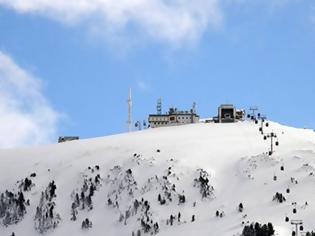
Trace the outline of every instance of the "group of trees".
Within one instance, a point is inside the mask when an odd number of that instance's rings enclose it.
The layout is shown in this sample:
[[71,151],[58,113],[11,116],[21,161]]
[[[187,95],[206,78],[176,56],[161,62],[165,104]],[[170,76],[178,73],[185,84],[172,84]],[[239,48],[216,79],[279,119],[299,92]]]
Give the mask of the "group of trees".
[[84,220],[83,221],[81,225],[82,230],[83,229],[87,229],[92,228],[92,222],[87,218]]
[[[25,178],[25,179],[21,181],[20,186],[19,185],[20,190],[26,192],[26,191],[30,191],[33,186],[35,186],[35,185],[32,181],[31,179],[27,178]],[[34,172],[33,174],[30,176],[34,176]]]
[[275,232],[274,228],[272,224],[273,223],[270,223],[262,225],[257,222],[255,223],[253,223],[250,225],[245,226],[242,233],[242,236],[273,236]]
[[131,169],[127,169],[124,174],[122,179],[118,186],[119,187],[118,192],[119,193],[123,192],[121,191],[126,191],[130,197],[133,197],[134,195],[135,190],[138,190],[137,183],[134,177]]
[[[108,205],[115,206],[121,213],[119,219],[126,224],[132,216],[136,216],[137,220],[141,224],[137,230],[137,236],[142,233],[157,234],[161,228],[158,222],[154,219],[149,201],[134,199],[134,192],[137,188],[137,183],[134,178],[132,169],[114,168],[116,173],[111,181],[114,190],[110,193],[107,201]],[[7,191],[4,193],[0,194],[0,220],[2,220],[2,224],[6,226],[17,223],[22,220],[26,212],[26,207],[30,202],[25,200],[23,192],[30,191],[34,184],[31,178],[25,178],[19,184],[19,192],[15,193]],[[41,194],[40,201],[37,207],[34,220],[35,224],[35,229],[40,233],[44,233],[57,227],[61,220],[60,215],[56,213],[56,192],[57,186],[53,180]],[[78,210],[93,210],[92,198],[101,184],[102,179],[98,173],[100,167],[98,166],[88,168],[93,175],[84,178],[82,186],[79,191],[73,193],[72,197],[73,201],[71,207],[71,220],[77,220]],[[161,206],[172,201],[177,203],[178,196],[178,204],[183,204],[187,201],[185,195],[177,193],[175,184],[170,181],[174,175],[169,167],[166,174],[160,178],[156,176],[149,179],[156,179],[156,183],[160,186],[157,199]],[[204,169],[197,169],[198,177],[194,179],[194,187],[198,187],[202,198],[212,198],[214,189],[209,180],[210,176]],[[243,227],[242,236],[271,236],[275,233],[272,223],[262,225],[257,222],[250,224]],[[119,202],[122,194],[127,194],[129,200],[133,199],[132,203],[126,211],[122,211],[119,207]],[[170,226],[181,223],[181,212],[177,214],[171,214],[166,221],[166,224]],[[277,192],[272,199],[281,203],[287,200],[282,194]],[[87,217],[81,224],[82,229],[88,229],[92,227],[92,223]],[[238,212],[243,212],[244,208],[243,203],[240,203],[237,208]],[[223,217],[225,212],[216,210],[216,217]],[[315,236],[314,231],[305,233],[306,236]],[[196,221],[196,215],[191,215],[191,222]],[[37,176],[33,173],[31,177]],[[153,185],[157,190],[156,185]]]
[[124,170],[121,166],[116,166],[110,170],[111,174],[110,173],[107,177],[106,183],[110,183],[111,187],[112,190],[108,193],[108,198],[112,198],[114,195],[115,199],[115,200],[126,197],[130,199],[134,197],[135,192],[138,190],[138,186],[136,181],[133,175],[133,173],[131,169]]
[[[78,212],[78,210],[85,210],[83,209],[91,210],[93,209],[92,198],[93,197],[95,192],[101,184],[101,179],[100,174],[96,174],[95,177],[84,178],[82,188],[81,186],[80,194],[77,192],[72,195],[73,197],[73,201],[71,207],[71,219],[72,221],[76,221]],[[88,167],[88,171],[89,170],[93,173],[101,168],[97,165],[93,168],[94,167]]]
[[[138,201],[136,198],[127,210],[123,211],[119,208],[119,201],[124,199],[122,193],[127,192],[129,197],[133,198],[137,183],[134,179],[132,170],[128,168],[125,172],[121,166],[116,166],[109,171],[111,172],[106,182],[113,186],[112,191],[110,191],[108,195],[107,204],[118,209],[120,213],[119,217],[119,221],[126,224],[130,217],[139,214],[138,219],[140,219],[141,226],[140,231],[146,233],[151,233],[156,234],[159,230],[159,224],[152,219],[152,214],[150,211],[150,206],[149,202],[144,200]],[[186,197],[183,193],[181,194],[177,193],[175,184],[170,181],[170,177],[173,177],[172,169],[170,166],[161,178],[157,177],[148,179],[147,184],[145,189],[140,189],[145,192],[150,191],[156,183],[161,189],[157,195],[157,200],[162,206],[178,199],[178,204],[184,204],[186,201]],[[210,185],[209,178],[210,175],[203,169],[197,169],[198,177],[194,181],[194,186],[199,188],[202,198],[210,198],[213,194],[214,189],[212,185]],[[176,219],[179,223],[181,220],[181,213],[177,215],[171,215],[166,221],[168,225],[173,225]],[[195,215],[192,215],[191,222],[195,222]],[[133,155],[137,157],[137,154]]]
[[[135,191],[138,190],[137,183],[134,178],[133,173],[131,169],[123,170],[122,166],[115,166],[109,171],[112,173],[107,176],[107,183],[111,184],[112,190],[108,194],[107,204],[113,207],[118,209],[120,213],[119,220],[120,222],[124,222],[124,224],[127,224],[127,220],[132,216],[137,214],[140,207],[144,205],[144,199],[140,202],[136,199],[134,200],[132,205],[126,211],[121,211],[119,201],[125,198],[129,199],[134,197]],[[137,157],[136,153],[134,156]]]
[[156,221],[154,224],[153,220],[146,221],[143,217],[141,220],[141,227],[144,233],[150,233],[151,231],[151,234],[157,234],[159,231],[159,225]]
[[279,201],[277,202],[282,203],[286,201],[286,199],[283,195],[282,193],[279,193],[277,191],[273,198],[273,201]]
[[[119,201],[124,199],[127,200],[134,197],[135,191],[139,190],[138,189],[137,183],[133,175],[133,172],[130,168],[124,171],[122,167],[116,166],[110,170],[111,174],[107,177],[107,183],[110,183],[112,187],[112,191],[109,192],[107,202],[108,205],[118,209],[120,213],[119,218],[119,222],[126,224],[131,217],[137,215],[137,217],[140,221],[140,228],[137,233],[145,232],[144,233],[156,234],[159,230],[159,224],[152,219],[152,214],[150,211],[151,207],[149,201],[145,200],[142,197],[141,201],[134,199],[132,203],[127,210],[123,211],[119,208]],[[162,202],[161,194],[159,198]],[[136,153],[134,156],[137,157]]]
[[[19,191],[15,193],[11,191],[6,190],[4,193],[0,193],[0,221],[1,219],[3,225],[6,226],[14,224],[16,224],[22,220],[27,212],[26,207],[30,205],[30,201],[25,199],[24,194],[26,192],[30,191],[33,186],[35,186],[35,185],[30,178],[26,178],[19,181],[18,180],[19,185],[18,187]],[[31,176],[31,177],[35,177],[36,175],[34,172]]]
[[161,186],[162,193],[159,193],[158,196],[158,200],[161,205],[172,202],[174,197],[175,197],[177,194],[179,198],[179,202],[184,201],[186,200],[181,197],[181,199],[178,194],[176,192],[176,188],[175,184],[172,184],[169,179],[168,176],[163,176],[162,179],[159,179],[159,182]]
[[158,222],[155,222],[152,217],[150,202],[142,198],[141,201],[135,199],[129,209],[125,211],[125,214],[120,213],[119,220],[119,222],[124,222],[125,226],[126,225],[128,220],[133,216],[137,216],[137,222],[139,218],[140,220],[140,229],[138,230],[138,234],[142,232],[147,233],[153,234],[157,234],[159,231],[159,226]]
[[162,178],[156,178],[159,180],[157,180],[161,188],[162,193],[158,195],[158,200],[162,206],[163,205],[172,202],[173,202],[174,198],[178,197],[178,203],[181,204],[185,202],[186,200],[185,196],[182,194],[178,194],[176,190],[176,186],[175,184],[171,182],[171,176],[175,176],[175,173],[172,174],[171,167],[168,167],[167,171],[167,174],[162,176]]
[[55,201],[54,201],[56,197],[56,191],[57,187],[54,181],[51,181],[45,191],[41,193],[41,196],[39,204],[36,209],[36,212],[34,220],[35,224],[35,228],[38,232],[43,233],[47,232],[48,230],[53,229],[57,227],[61,220],[61,218],[59,214],[55,213],[55,209],[56,205]]
[[202,198],[209,198],[213,195],[214,189],[212,185],[210,185],[209,180],[210,175],[204,170],[202,169],[198,169],[199,177],[194,179],[194,185],[195,187],[199,187]]
[[6,189],[5,193],[1,193],[0,198],[0,219],[2,219],[2,224],[5,226],[16,224],[21,221],[26,213],[26,207],[27,203],[25,200],[23,192],[21,191],[16,194],[7,190]]
[[159,232],[159,224],[152,219],[152,214],[150,211],[151,207],[149,201],[145,200],[142,198],[140,202],[138,207],[140,207],[141,213],[140,211],[141,217],[141,222],[140,220],[141,228],[144,231],[142,232],[148,233],[155,234]]

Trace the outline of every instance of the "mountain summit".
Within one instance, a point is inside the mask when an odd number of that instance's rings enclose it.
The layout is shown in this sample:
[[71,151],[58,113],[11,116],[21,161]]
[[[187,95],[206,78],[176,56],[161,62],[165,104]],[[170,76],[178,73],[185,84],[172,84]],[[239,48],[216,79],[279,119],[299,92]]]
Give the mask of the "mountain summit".
[[[264,135],[259,130],[260,125],[250,121],[233,123],[204,123],[152,129],[100,138],[74,141],[33,148],[0,150],[0,235],[32,236],[43,234],[60,236],[72,234],[77,236],[84,235],[102,236],[107,235],[146,235],[157,234],[163,236],[177,235],[222,236],[241,235],[245,226],[258,221],[261,225],[271,223],[274,227],[275,235],[288,236],[292,231],[291,220],[301,220],[303,224],[303,231],[314,231],[315,199],[315,133],[311,130],[291,128],[274,122],[269,122],[269,126],[264,128]],[[273,140],[274,152],[270,153],[271,139],[266,137],[272,133],[276,134],[277,138]]]

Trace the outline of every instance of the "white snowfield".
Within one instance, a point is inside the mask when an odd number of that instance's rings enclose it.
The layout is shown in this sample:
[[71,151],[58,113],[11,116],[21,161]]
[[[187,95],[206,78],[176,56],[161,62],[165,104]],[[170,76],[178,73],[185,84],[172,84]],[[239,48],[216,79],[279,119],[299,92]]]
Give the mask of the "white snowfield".
[[[269,127],[264,128],[265,133],[276,132],[280,146],[275,146],[275,153],[269,157],[270,139],[264,140],[258,129],[260,125],[249,121],[224,124],[203,123],[181,126],[152,129],[100,138],[84,140],[33,148],[6,150],[0,150],[0,194],[7,190],[17,193],[19,190],[17,182],[28,177],[35,184],[30,191],[24,192],[25,199],[30,199],[30,206],[26,206],[26,215],[19,223],[6,226],[0,224],[0,236],[9,236],[14,232],[16,236],[30,236],[41,235],[34,227],[34,218],[41,194],[53,179],[56,184],[55,212],[60,214],[61,219],[56,228],[49,229],[45,234],[51,236],[82,235],[105,236],[130,236],[142,227],[140,221],[144,213],[141,209],[136,214],[132,209],[128,218],[119,220],[121,212],[123,216],[137,198],[140,203],[142,198],[150,203],[150,220],[159,224],[158,235],[165,236],[181,235],[186,236],[226,236],[241,235],[244,225],[257,221],[263,224],[270,222],[275,226],[276,235],[287,236],[292,232],[291,220],[303,220],[304,231],[311,231],[315,229],[315,134],[312,130],[291,128],[269,121]],[[71,221],[71,205],[74,200],[74,192],[81,193],[84,178],[94,178],[98,173],[101,179],[92,198],[93,210],[78,208],[77,220]],[[193,180],[199,178],[200,167],[208,173],[209,184],[213,189],[208,196],[203,198],[200,192],[200,186]],[[282,193],[287,200],[282,203],[272,200],[276,192]],[[81,229],[82,221],[87,218],[93,223],[92,229]],[[185,202],[179,204],[178,195],[185,195]],[[167,200],[162,206],[158,199],[158,194]],[[171,201],[165,196],[165,186],[169,190]],[[168,220],[171,215],[176,216],[172,226]],[[240,203],[245,207],[242,213],[237,210]],[[223,217],[216,217],[217,209]],[[36,177],[30,177],[30,173],[36,173]],[[114,204],[108,204],[109,197]],[[180,223],[177,217],[181,212]],[[130,175],[135,181],[130,182]],[[286,215],[290,221],[285,221]],[[194,214],[195,221],[191,222]],[[293,213],[294,207],[297,212]]]

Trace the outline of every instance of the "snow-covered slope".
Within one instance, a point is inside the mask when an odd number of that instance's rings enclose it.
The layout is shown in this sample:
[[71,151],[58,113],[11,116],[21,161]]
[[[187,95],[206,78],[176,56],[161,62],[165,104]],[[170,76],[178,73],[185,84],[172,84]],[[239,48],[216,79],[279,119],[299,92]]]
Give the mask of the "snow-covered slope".
[[[50,235],[129,235],[141,228],[141,220],[151,227],[150,232],[154,230],[154,224],[158,223],[160,236],[181,235],[199,235],[228,236],[241,234],[244,225],[256,221],[263,223],[273,222],[278,235],[291,235],[291,223],[285,221],[286,215],[291,220],[303,220],[305,230],[315,230],[315,136],[313,130],[297,129],[270,122],[269,128],[263,128],[266,133],[273,131],[277,134],[280,145],[275,147],[275,153],[270,157],[267,153],[270,147],[270,140],[265,140],[258,130],[259,125],[246,121],[237,123],[225,124],[204,123],[175,127],[153,129],[101,138],[77,141],[28,149],[0,150],[0,194],[7,190],[18,193],[21,180],[31,179],[33,184],[28,191],[23,191],[25,200],[29,199],[30,203],[23,218],[16,224],[5,226],[0,224],[0,235],[7,236],[14,232],[16,236],[24,236],[39,235],[34,222],[37,207],[40,202],[41,194],[53,179],[56,185],[56,196],[49,200],[55,203],[53,214],[56,228],[49,229],[45,234]],[[86,198],[92,182],[95,187],[91,199],[90,210],[85,200],[81,200],[81,191],[85,193]],[[282,204],[272,200],[276,192],[282,193],[286,199]],[[93,228],[81,230],[82,221],[87,218],[93,223]],[[76,192],[79,196],[79,200],[74,208],[77,212],[75,221],[71,220],[72,205],[76,200]],[[238,211],[239,202],[244,205],[243,213]],[[169,220],[171,213],[175,217],[172,227]],[[216,211],[221,212],[223,217],[216,217]],[[30,177],[31,173],[36,173],[36,177]],[[57,212],[60,216],[60,220],[56,219]],[[162,201],[157,201],[159,193]],[[178,215],[179,211],[181,215],[179,223]],[[191,222],[194,214],[195,221]],[[293,213],[294,207],[297,212]]]

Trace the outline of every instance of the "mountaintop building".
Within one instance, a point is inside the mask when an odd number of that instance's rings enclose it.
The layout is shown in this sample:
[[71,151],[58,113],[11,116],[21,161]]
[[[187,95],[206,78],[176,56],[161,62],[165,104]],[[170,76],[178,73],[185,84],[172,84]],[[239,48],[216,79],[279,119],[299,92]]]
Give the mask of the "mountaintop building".
[[153,128],[171,126],[190,124],[202,122],[209,123],[207,122],[224,123],[232,123],[245,120],[245,110],[241,109],[237,109],[233,104],[223,104],[218,107],[218,115],[210,119],[204,121],[200,119],[199,115],[196,112],[196,103],[193,104],[192,109],[184,111],[178,109],[173,107],[172,106],[166,114],[162,114],[162,108],[161,99],[159,99],[157,105],[157,114],[150,114],[148,118],[149,127]]
[[70,141],[79,140],[79,137],[77,136],[60,136],[58,139],[58,143],[61,143]]
[[198,114],[197,115],[194,107],[190,110],[188,111],[181,111],[176,109],[178,108],[170,108],[168,112],[165,114],[150,114],[148,120],[150,127],[153,128],[171,126],[182,125],[195,123],[199,123],[200,118]]
[[230,104],[223,104],[218,107],[218,116],[214,118],[215,122],[222,123],[231,123],[239,121],[244,121],[245,117],[245,110],[240,110],[235,108],[234,105]]

